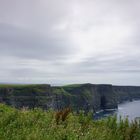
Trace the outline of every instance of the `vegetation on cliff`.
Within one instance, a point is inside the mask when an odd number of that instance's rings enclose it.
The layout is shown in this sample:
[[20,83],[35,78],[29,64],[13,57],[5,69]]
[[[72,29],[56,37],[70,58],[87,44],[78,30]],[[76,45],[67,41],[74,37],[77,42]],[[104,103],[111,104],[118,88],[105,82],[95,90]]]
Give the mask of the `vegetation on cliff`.
[[0,140],[140,140],[140,124],[136,121],[129,123],[127,119],[123,120],[117,121],[116,117],[110,117],[105,119],[99,120],[93,120],[92,118],[92,114],[89,113],[86,117],[81,111],[79,114],[73,113],[68,109],[63,110],[58,112],[50,111],[52,110],[44,111],[41,109],[37,109],[29,110],[25,108],[24,108],[20,110],[13,108],[10,107],[6,105],[0,104]]

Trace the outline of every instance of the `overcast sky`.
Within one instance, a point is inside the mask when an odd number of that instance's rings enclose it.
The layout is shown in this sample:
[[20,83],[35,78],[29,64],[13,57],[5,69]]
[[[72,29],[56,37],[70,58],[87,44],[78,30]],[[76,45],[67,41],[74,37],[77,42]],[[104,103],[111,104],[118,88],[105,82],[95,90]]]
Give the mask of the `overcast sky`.
[[140,85],[140,0],[0,0],[0,82],[5,83],[40,83],[59,84],[82,83],[102,83],[120,85]]

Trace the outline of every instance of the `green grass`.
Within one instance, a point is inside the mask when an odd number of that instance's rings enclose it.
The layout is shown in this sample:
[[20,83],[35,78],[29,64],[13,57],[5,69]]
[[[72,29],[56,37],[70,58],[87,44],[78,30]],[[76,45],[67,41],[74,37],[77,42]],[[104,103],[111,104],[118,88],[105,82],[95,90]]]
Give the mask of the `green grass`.
[[72,84],[68,85],[65,85],[61,87],[68,88],[75,88],[80,87],[85,84]]
[[49,84],[0,84],[0,88],[18,88],[31,87],[40,87],[48,85]]
[[127,119],[123,120],[117,121],[116,117],[110,117],[105,119],[99,120],[94,120],[92,119],[92,115],[90,113],[86,116],[82,112],[79,114],[72,113],[68,113],[63,121],[62,120],[56,121],[56,112],[49,110],[51,111],[44,111],[40,109],[29,110],[25,109],[18,110],[14,108],[12,108],[6,105],[0,104],[0,140],[140,140],[140,127],[139,123],[135,122],[136,121],[130,123]]
[[71,94],[66,91],[61,87],[53,87],[52,89],[52,93],[54,93],[58,95],[73,96]]

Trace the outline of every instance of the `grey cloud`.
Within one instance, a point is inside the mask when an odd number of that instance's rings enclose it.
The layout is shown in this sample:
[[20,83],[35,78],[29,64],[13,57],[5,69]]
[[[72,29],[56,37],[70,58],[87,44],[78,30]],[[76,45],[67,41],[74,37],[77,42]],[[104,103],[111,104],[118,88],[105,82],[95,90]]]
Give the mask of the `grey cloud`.
[[[140,20],[139,16],[140,8],[140,2],[137,0],[109,0],[105,1],[101,0],[58,0],[12,0],[13,1],[6,0],[0,0],[0,79],[5,82],[30,82],[41,83],[45,82],[56,83],[88,82],[97,83],[130,84],[134,84],[139,85],[140,71]],[[116,31],[116,33],[106,39],[111,42],[115,38],[123,38],[120,42],[114,42],[111,44],[106,43],[105,36],[106,38],[106,33],[111,34],[111,32]],[[86,48],[89,49],[88,53],[82,52]],[[89,38],[94,41],[89,42]],[[85,40],[85,44],[80,43]],[[77,38],[81,35],[82,39]],[[86,45],[84,49],[82,45]],[[127,30],[130,30],[127,35]],[[118,33],[116,29],[119,29]],[[120,36],[124,33],[124,36]],[[101,44],[103,42],[107,44]],[[101,47],[99,51],[98,53],[99,47]],[[78,58],[76,57],[82,55]]]
[[116,73],[140,73],[140,62],[139,55],[133,55],[125,54],[121,56],[123,57],[119,57],[119,54],[117,53],[111,56],[113,57],[109,58],[107,55],[101,56],[91,57],[86,59],[81,62],[76,64],[73,66],[74,70],[72,71],[78,71],[76,72],[81,74],[85,73],[92,73],[90,74],[97,73],[111,73],[109,72]]
[[55,59],[60,57],[60,59],[71,53],[73,52],[70,48],[70,47],[66,40],[53,39],[51,36],[51,33],[48,32],[48,36],[46,37],[42,36],[39,34],[35,32],[31,32],[27,30],[25,30],[12,26],[11,26],[4,24],[0,24],[0,51],[1,55],[9,55],[16,56],[20,58],[27,58],[46,59]]

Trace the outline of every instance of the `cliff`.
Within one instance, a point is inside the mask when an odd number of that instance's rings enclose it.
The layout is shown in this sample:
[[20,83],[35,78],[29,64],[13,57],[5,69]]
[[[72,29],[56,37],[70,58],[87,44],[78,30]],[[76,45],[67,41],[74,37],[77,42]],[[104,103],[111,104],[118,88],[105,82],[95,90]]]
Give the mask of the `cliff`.
[[112,85],[103,85],[85,84],[80,84],[82,85],[78,85],[64,86],[63,89],[75,97],[75,99],[71,101],[73,101],[74,102],[75,108],[87,110],[91,110],[96,111],[102,109],[106,109],[117,108],[117,103],[116,96],[112,88]]
[[13,106],[17,108],[26,107],[30,108],[39,107],[44,108],[48,108],[47,103],[50,103],[51,105],[51,97],[52,99],[51,89],[50,85],[1,85],[0,88],[0,102]]
[[113,89],[115,93],[117,96],[118,103],[120,103],[126,101],[130,101],[140,99],[140,87],[138,86],[113,86]]
[[43,85],[0,85],[0,102],[19,108],[25,107],[32,108],[39,107],[44,109],[48,109],[53,108],[51,109],[58,110],[69,106],[73,109],[77,111],[82,110],[91,111],[89,110],[97,111],[103,109],[113,109],[117,108],[118,103],[123,101],[136,99],[140,99],[140,87],[118,86],[107,85],[83,84],[77,84],[65,86],[59,86],[53,87],[49,85],[45,84]]

